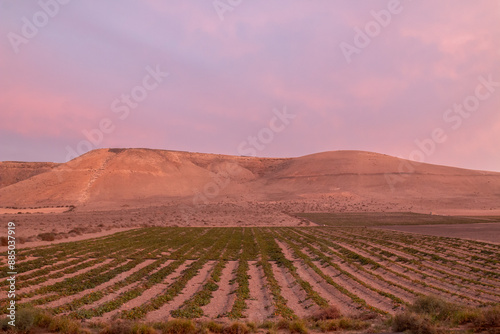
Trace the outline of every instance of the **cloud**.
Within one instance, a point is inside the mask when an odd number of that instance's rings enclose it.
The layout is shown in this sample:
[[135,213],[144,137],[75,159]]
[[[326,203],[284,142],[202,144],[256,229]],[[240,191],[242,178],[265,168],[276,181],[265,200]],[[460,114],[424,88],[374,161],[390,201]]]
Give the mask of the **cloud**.
[[[479,76],[491,74],[500,82],[500,66],[498,59],[500,49],[499,4],[496,0],[464,1],[402,1],[403,9],[348,65],[339,47],[340,42],[352,42],[356,27],[362,27],[374,17],[369,13],[387,8],[388,1],[355,2],[343,1],[243,1],[220,20],[211,1],[166,2],[149,0],[140,2],[115,0],[103,2],[72,2],[61,9],[59,13],[15,54],[5,37],[0,42],[0,105],[0,132],[10,135],[15,151],[2,146],[0,153],[4,159],[34,160],[33,151],[22,149],[31,142],[50,142],[43,150],[48,160],[64,161],[66,147],[86,138],[81,132],[96,127],[102,118],[112,118],[117,129],[105,137],[101,146],[138,146],[236,154],[235,148],[240,142],[266,125],[274,108],[285,106],[298,115],[295,121],[260,153],[265,156],[296,156],[331,149],[359,149],[406,156],[414,149],[414,141],[429,135],[433,128],[443,125],[442,115],[445,110],[472,92]],[[435,163],[499,170],[498,157],[491,153],[500,139],[496,117],[500,103],[500,90],[443,145],[430,160]],[[143,79],[145,67],[158,65],[170,73],[169,77],[135,109],[125,121],[117,120],[110,107],[113,100],[128,92]],[[0,20],[0,35],[21,31],[23,16],[29,18],[40,9],[38,3],[4,2]]]

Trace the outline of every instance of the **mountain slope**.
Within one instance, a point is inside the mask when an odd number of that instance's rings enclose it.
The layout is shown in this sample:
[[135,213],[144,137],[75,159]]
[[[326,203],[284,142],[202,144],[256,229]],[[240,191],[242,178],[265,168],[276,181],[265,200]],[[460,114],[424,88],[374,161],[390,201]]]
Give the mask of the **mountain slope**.
[[79,209],[108,208],[118,208],[124,205],[160,205],[168,203],[230,201],[236,202],[313,201],[321,202],[327,196],[332,202],[337,199],[381,203],[390,203],[396,207],[417,207],[421,210],[433,211],[440,208],[463,208],[483,210],[498,209],[500,204],[500,173],[477,171],[412,162],[385,155],[359,151],[340,151],[319,153],[297,158],[258,158],[145,149],[98,149],[83,155],[67,163],[54,166],[48,171],[30,177],[0,189],[0,203],[4,206],[74,205]]
[[36,175],[49,171],[60,164],[56,163],[44,162],[27,162],[7,161],[4,162],[0,162],[0,188],[16,183],[29,178]]

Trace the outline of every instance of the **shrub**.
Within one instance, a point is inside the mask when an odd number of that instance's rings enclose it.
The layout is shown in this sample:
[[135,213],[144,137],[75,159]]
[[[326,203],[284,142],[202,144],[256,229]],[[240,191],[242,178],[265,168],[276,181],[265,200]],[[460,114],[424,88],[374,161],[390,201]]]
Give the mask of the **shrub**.
[[214,333],[222,333],[224,329],[224,326],[221,324],[214,321],[209,321],[206,325],[207,329],[211,332]]
[[78,334],[80,331],[80,327],[78,323],[68,318],[58,317],[53,317],[48,327],[49,331],[57,332],[67,334]]
[[275,324],[276,329],[283,329],[287,330],[288,329],[290,325],[290,321],[282,318]]
[[496,306],[481,310],[481,313],[472,321],[473,325],[476,330],[487,330],[497,328],[500,332],[500,305],[496,305]]
[[356,316],[353,316],[353,319],[365,321],[370,320],[376,319],[378,316],[376,313],[368,311],[354,315]]
[[343,317],[338,319],[318,321],[318,326],[322,332],[327,332],[341,330],[360,330],[369,327],[369,323],[359,320],[351,318]]
[[85,230],[86,229],[78,227],[76,228],[75,228],[69,231],[68,233],[71,234],[81,235],[84,234]]
[[481,314],[480,310],[476,309],[464,308],[465,309],[458,310],[453,316],[452,320],[454,324],[458,324],[460,325],[468,323],[472,323],[476,321],[481,315]]
[[323,320],[337,319],[342,317],[342,315],[340,311],[337,307],[333,306],[330,306],[326,308],[323,308],[313,313],[312,317],[311,315],[312,320],[316,321]]
[[408,331],[413,334],[433,334],[437,333],[436,328],[431,324],[430,320],[424,317],[414,313],[407,312],[400,314],[396,315],[393,320],[392,329],[398,332]]
[[258,329],[258,325],[254,322],[250,322],[252,321],[246,323],[246,324],[250,331],[251,332],[256,332]]
[[305,334],[309,333],[308,332],[307,328],[304,322],[300,320],[295,320],[291,322],[290,323],[288,328],[291,333]]
[[54,241],[55,239],[55,233],[42,233],[38,235],[39,238],[44,241]]
[[132,328],[132,334],[156,334],[156,330],[152,327],[149,325],[142,323],[136,323]]
[[10,319],[8,318],[4,318],[0,319],[0,330],[7,332],[11,327],[8,323]]
[[15,326],[16,324],[16,329],[20,332],[24,333],[28,333],[34,325],[35,321],[36,310],[32,308],[21,308],[23,309],[19,309],[16,315]]
[[417,313],[430,315],[433,319],[440,320],[450,320],[456,312],[460,311],[460,307],[454,304],[445,301],[435,296],[419,296],[410,308],[410,309]]
[[176,319],[174,320],[169,321],[163,326],[162,327],[162,333],[167,334],[191,334],[196,332],[196,328],[192,321],[187,319]]
[[109,325],[102,329],[99,333],[102,334],[132,334],[132,326],[130,322],[128,321],[114,321]]
[[224,333],[227,334],[248,334],[250,331],[247,325],[243,323],[239,322],[235,322],[230,325],[224,328]]
[[265,320],[259,327],[265,329],[274,329],[276,326],[277,325],[273,322],[269,320]]

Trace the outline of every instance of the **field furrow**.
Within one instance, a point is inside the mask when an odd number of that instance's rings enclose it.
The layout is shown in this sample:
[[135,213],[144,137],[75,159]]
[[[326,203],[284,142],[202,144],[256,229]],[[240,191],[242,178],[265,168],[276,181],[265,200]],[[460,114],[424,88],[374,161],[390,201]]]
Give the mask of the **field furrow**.
[[[500,303],[500,270],[498,266],[500,247],[494,244],[360,227],[239,227],[217,228],[193,227],[151,227],[121,232],[104,237],[18,250],[20,258],[17,295],[20,307],[33,306],[45,309],[54,316],[64,316],[80,321],[87,319],[94,321],[136,320],[149,322],[166,321],[174,318],[231,321],[264,321],[309,319],[333,307],[345,316],[383,319],[408,309],[410,305],[423,296],[433,295],[461,306],[478,307]],[[6,314],[8,299],[0,299],[0,307]],[[1,285],[6,288],[6,280]]]

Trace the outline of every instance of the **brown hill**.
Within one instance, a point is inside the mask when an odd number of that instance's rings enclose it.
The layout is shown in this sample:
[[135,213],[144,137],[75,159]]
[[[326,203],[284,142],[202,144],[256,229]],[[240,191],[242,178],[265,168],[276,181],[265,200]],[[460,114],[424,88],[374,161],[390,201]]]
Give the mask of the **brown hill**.
[[[327,202],[326,210],[334,210],[336,202],[351,203],[351,208],[367,210],[424,211],[441,211],[462,209],[473,210],[500,210],[500,173],[477,171],[412,162],[381,154],[357,151],[340,151],[320,153],[296,158],[259,158],[145,149],[98,149],[83,155],[67,163],[53,166],[48,170],[0,189],[0,203],[5,206],[75,205],[78,210],[117,209],[123,206],[169,205],[182,202],[191,205],[219,202],[244,203],[260,202],[271,203],[295,203],[299,206],[305,203],[315,203],[316,207]],[[295,210],[288,206],[287,210]]]
[[16,183],[29,178],[36,175],[49,171],[60,164],[56,163],[46,162],[25,162],[9,161],[5,161],[0,163],[0,188]]

